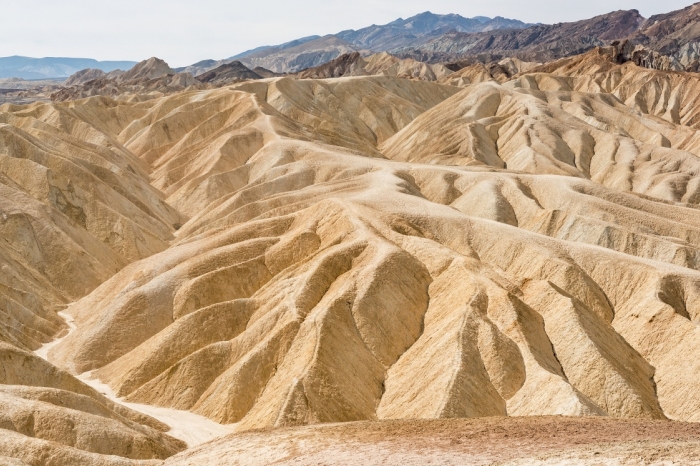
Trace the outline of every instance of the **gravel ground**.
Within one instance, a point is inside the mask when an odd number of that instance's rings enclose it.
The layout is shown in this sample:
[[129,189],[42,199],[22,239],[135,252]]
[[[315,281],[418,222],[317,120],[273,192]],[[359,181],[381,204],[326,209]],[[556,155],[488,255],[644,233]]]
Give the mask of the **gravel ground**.
[[256,431],[230,435],[179,454],[166,461],[166,465],[216,464],[221,465],[255,465],[266,464],[303,466],[310,465],[466,465],[567,465],[673,465],[700,464],[700,424],[665,421],[623,420],[604,418],[531,417],[527,418],[491,418],[448,420],[418,420],[346,423]]

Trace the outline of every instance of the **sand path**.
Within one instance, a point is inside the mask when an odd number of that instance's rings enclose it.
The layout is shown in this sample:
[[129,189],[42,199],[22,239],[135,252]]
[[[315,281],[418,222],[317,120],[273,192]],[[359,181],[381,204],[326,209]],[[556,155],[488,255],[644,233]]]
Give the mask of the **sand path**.
[[[172,429],[166,433],[185,442],[190,448],[220,437],[232,432],[235,425],[221,425],[205,417],[186,411],[127,402],[117,397],[109,386],[98,379],[92,377],[92,370],[76,376],[82,381],[113,401],[131,409],[153,417],[166,424]],[[63,318],[69,326],[69,330],[67,334],[48,343],[35,351],[36,355],[48,361],[48,354],[50,350],[77,329],[73,317],[64,312],[57,312]]]

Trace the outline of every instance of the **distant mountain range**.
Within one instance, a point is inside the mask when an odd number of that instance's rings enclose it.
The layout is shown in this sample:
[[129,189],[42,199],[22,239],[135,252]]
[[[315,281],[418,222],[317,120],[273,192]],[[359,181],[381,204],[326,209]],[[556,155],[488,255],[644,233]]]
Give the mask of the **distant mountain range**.
[[419,44],[430,38],[452,31],[473,33],[503,29],[521,29],[533,25],[517,20],[498,17],[494,18],[482,17],[466,18],[457,14],[439,15],[428,12],[425,12],[407,19],[400,18],[388,24],[379,26],[374,25],[358,30],[346,30],[335,35],[357,47],[377,52],[387,51],[397,48]]
[[[239,62],[252,70],[258,69],[268,73],[293,73],[325,64],[341,56],[356,53],[366,57],[375,53],[387,52],[400,58],[411,58],[425,63],[490,62],[512,57],[531,62],[544,62],[585,52],[597,46],[607,45],[616,40],[629,40],[630,47],[645,46],[645,55],[666,57],[664,68],[679,70],[700,70],[700,2],[683,9],[645,19],[637,10],[621,10],[579,21],[549,25],[525,23],[516,19],[479,17],[467,18],[456,14],[440,15],[427,12],[405,19],[400,18],[386,25],[373,25],[357,30],[348,30],[325,36],[308,36],[279,45],[259,47],[222,60],[205,59],[190,66],[172,69],[176,73],[185,72],[198,76],[234,62]],[[6,57],[0,59],[0,78],[12,77],[35,79],[66,77],[86,68],[108,72],[118,69],[129,70],[136,62],[100,62],[91,59]],[[217,76],[222,73],[239,73],[237,66],[219,69]]]
[[617,40],[629,40],[629,47],[645,47],[643,54],[658,64],[639,59],[641,65],[652,67],[657,66],[662,62],[665,69],[700,71],[700,2],[685,8],[645,19],[637,10],[621,10],[574,22],[551,24],[527,24],[517,20],[485,17],[466,18],[459,15],[437,15],[428,12],[380,26],[375,25],[358,30],[350,30],[323,37],[308,37],[273,47],[263,47],[240,54],[236,58],[249,67],[258,66],[277,72],[296,72],[302,69],[316,67],[344,54],[359,52],[363,57],[378,52],[387,52],[400,58],[409,58],[428,63],[473,62],[492,62],[511,57],[532,62],[543,62],[583,53],[597,46],[606,46]]
[[[410,58],[431,63],[442,63],[461,60],[485,62],[497,61],[506,57],[513,57],[528,61],[544,62],[585,52],[597,46],[608,45],[617,40],[628,40],[630,47],[644,47],[644,54],[657,54],[666,58],[665,69],[698,71],[700,67],[700,3],[696,3],[685,8],[645,19],[637,10],[621,10],[579,21],[549,25],[537,25],[524,29],[499,30],[475,33],[449,32],[422,44],[391,50],[390,53],[402,58]],[[639,65],[650,67],[657,66],[643,59]]]
[[238,60],[250,67],[260,66],[276,72],[293,72],[320,65],[347,53],[358,52],[368,55],[372,53],[389,51],[398,48],[419,46],[448,32],[482,32],[503,29],[520,29],[534,26],[518,20],[499,17],[494,18],[482,17],[467,18],[456,14],[441,15],[425,12],[406,19],[400,18],[385,25],[373,25],[357,30],[348,30],[325,36],[309,36],[279,45],[260,47],[250,50],[229,58],[228,60]]
[[103,71],[108,72],[118,69],[127,70],[133,67],[138,62],[132,61],[99,61],[87,58],[70,58],[58,57],[34,58],[19,56],[12,56],[8,57],[0,57],[0,78],[42,79],[53,78],[66,78],[81,70],[88,68],[98,69]]
[[391,53],[404,58],[408,57],[429,62],[442,62],[465,58],[471,58],[477,61],[496,61],[506,57],[515,57],[528,61],[546,61],[585,52],[596,46],[602,46],[616,39],[623,39],[635,33],[646,20],[636,10],[621,10],[579,21],[546,25],[536,25],[521,29],[509,29],[493,30],[474,33],[453,31],[448,32],[423,43],[392,49]]

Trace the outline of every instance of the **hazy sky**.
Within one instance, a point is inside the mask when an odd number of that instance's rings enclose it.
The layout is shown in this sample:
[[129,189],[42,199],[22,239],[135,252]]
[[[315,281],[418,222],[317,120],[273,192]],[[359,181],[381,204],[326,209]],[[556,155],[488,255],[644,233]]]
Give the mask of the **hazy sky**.
[[437,13],[456,13],[466,16],[502,16],[530,22],[554,23],[578,20],[619,9],[637,9],[645,16],[675,10],[691,4],[693,0],[640,0],[636,1],[608,0],[561,1],[557,0],[302,0],[291,1],[269,0],[226,1],[221,0],[35,0],[0,0],[0,56],[21,55],[37,57],[54,56],[87,57],[103,60],[139,60],[153,56],[163,58],[172,66],[183,66],[205,58],[225,58],[257,46],[276,44],[308,35],[333,33],[346,29],[356,29],[373,24],[383,24],[400,17],[408,17],[427,10]]

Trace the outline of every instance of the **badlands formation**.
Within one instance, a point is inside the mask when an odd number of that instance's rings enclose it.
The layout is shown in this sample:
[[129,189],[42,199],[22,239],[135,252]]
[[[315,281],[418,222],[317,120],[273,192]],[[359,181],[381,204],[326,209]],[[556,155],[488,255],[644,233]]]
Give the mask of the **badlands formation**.
[[[80,100],[0,107],[0,463],[15,465],[125,465],[166,464],[262,464],[306,452],[309,465],[326,460],[342,465],[388,457],[387,464],[420,464],[431,451],[446,464],[596,462],[606,455],[620,464],[661,461],[683,457],[687,464],[698,460],[700,400],[700,77],[694,73],[650,70],[619,61],[619,48],[609,47],[543,65],[510,60],[492,68],[476,64],[456,71],[391,64],[396,74],[372,75],[379,58],[330,67],[329,76],[273,77],[213,88],[191,88],[169,94],[134,94],[124,98],[97,95]],[[177,430],[188,415],[232,433],[202,446]],[[435,441],[396,457],[383,438],[416,439],[416,428]],[[130,78],[152,79],[142,66]],[[477,448],[484,443],[509,447],[501,451]],[[435,79],[405,79],[397,70]]]

